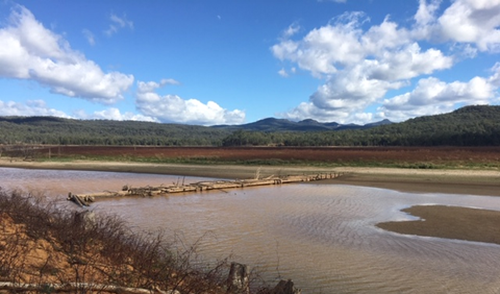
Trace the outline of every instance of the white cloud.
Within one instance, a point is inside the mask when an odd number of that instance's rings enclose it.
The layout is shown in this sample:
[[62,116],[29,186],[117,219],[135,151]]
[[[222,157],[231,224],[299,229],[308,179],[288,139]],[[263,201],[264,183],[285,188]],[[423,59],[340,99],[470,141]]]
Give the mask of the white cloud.
[[159,122],[157,119],[139,114],[137,114],[130,112],[121,113],[119,109],[112,107],[104,110],[98,111],[88,114],[84,111],[78,111],[74,113],[75,118],[80,119],[89,119],[106,120],[129,121],[142,121],[155,122]]
[[134,26],[133,22],[128,20],[124,14],[122,17],[120,17],[114,14],[111,14],[110,18],[111,22],[108,29],[107,29],[103,32],[108,36],[110,36],[118,32],[118,30],[128,27],[129,28],[133,30]]
[[145,82],[139,81],[136,96],[136,105],[138,110],[143,114],[147,116],[152,117],[162,122],[172,122],[207,125],[224,124],[239,124],[245,121],[245,113],[237,109],[231,111],[220,107],[217,103],[210,101],[205,104],[195,99],[191,99],[185,100],[176,95],[166,95],[162,96],[154,91],[167,84],[172,84],[172,80],[163,80],[159,83],[153,82]]
[[77,97],[92,101],[108,104],[114,103],[119,100],[123,99],[123,94],[133,83],[134,77],[117,72],[104,73],[100,67],[92,61],[87,59],[81,54],[71,49],[67,41],[60,36],[47,29],[37,21],[31,12],[22,6],[16,6],[11,15],[9,25],[0,29],[0,77],[34,80],[42,85],[50,88],[51,92],[73,97]]
[[[466,82],[455,81],[450,83],[444,82],[434,77],[430,77],[419,80],[416,86],[412,91],[384,100],[375,113],[367,113],[363,111],[368,104],[366,99],[357,100],[355,96],[366,97],[369,92],[375,97],[381,96],[372,92],[369,84],[362,88],[359,83],[354,89],[347,86],[342,88],[356,90],[351,93],[342,93],[341,97],[349,97],[349,99],[326,99],[321,103],[330,103],[326,105],[316,102],[315,99],[322,99],[322,97],[312,97],[311,102],[303,103],[287,113],[279,114],[283,117],[295,120],[313,117],[320,121],[328,122],[335,121],[341,123],[354,123],[363,124],[387,118],[393,121],[403,121],[413,117],[450,112],[459,106],[496,103],[500,102],[497,91],[500,87],[500,67],[496,65],[493,69],[494,73],[489,78],[475,77]],[[325,91],[339,88],[332,85],[323,85],[314,95],[320,95]],[[335,95],[327,92],[326,96],[330,97]],[[380,89],[383,87],[374,87]]]
[[324,85],[320,86],[314,94],[310,96],[310,101],[317,107],[321,109],[336,110],[342,110],[348,113],[362,109],[374,102],[379,98],[384,96],[389,89],[400,88],[400,83],[387,81],[380,79],[374,79],[367,77],[366,64],[361,64],[360,66],[356,66],[340,73],[329,79]]
[[289,38],[294,35],[300,30],[300,26],[296,23],[292,23],[283,33],[283,38],[285,39]]
[[420,0],[419,8],[415,16],[416,27],[413,33],[418,38],[432,40],[439,43],[449,41],[474,45],[479,51],[500,52],[500,0],[458,0],[452,1],[451,5],[445,9],[441,16],[435,15],[442,1],[437,0],[431,0],[429,4],[426,0]]
[[321,122],[332,122],[343,123],[348,122],[350,123],[355,121],[348,120],[349,114],[342,110],[336,109],[332,109],[320,108],[316,106],[310,102],[301,102],[298,106],[288,112],[275,114],[280,117],[286,118],[292,120],[301,120],[309,118],[313,118]]
[[380,55],[377,59],[371,60],[369,59],[364,61],[365,69],[369,74],[370,79],[385,81],[394,81],[414,78],[423,74],[430,74],[437,70],[449,69],[453,64],[453,58],[446,56],[439,50],[431,48],[424,52],[421,52],[421,49],[417,43],[412,43],[398,50],[387,51]]
[[337,67],[341,67],[358,61],[362,59],[364,50],[361,43],[358,41],[362,32],[359,26],[362,23],[358,20],[365,16],[361,13],[346,13],[336,19],[334,23],[311,31],[301,41],[293,41],[288,39],[284,39],[278,44],[271,47],[274,56],[281,60],[289,60],[298,64],[299,68],[309,71],[316,76],[320,76],[324,74],[332,74],[338,71]]
[[279,75],[286,78],[287,76],[288,78],[291,74],[295,74],[297,70],[296,69],[295,67],[292,67],[288,70],[287,70],[284,68],[280,69],[278,72]]
[[163,79],[158,83],[153,81],[147,82],[138,82],[138,93],[144,93],[153,92],[157,89],[162,87],[166,85],[178,85],[181,83],[173,79]]
[[431,0],[429,4],[427,1],[429,0],[419,0],[419,6],[417,11],[414,17],[415,25],[411,33],[417,39],[435,39],[439,40],[439,38],[436,38],[435,26],[434,25],[436,21],[436,15],[442,1],[443,0]]
[[279,70],[278,73],[280,76],[285,77],[289,77],[289,75],[287,71],[283,68]]
[[451,40],[459,42],[474,43],[480,51],[493,51],[498,52],[500,49],[500,31],[498,28],[500,25],[500,0],[457,0],[439,17],[438,21],[443,35]]
[[417,26],[424,26],[429,24],[435,21],[436,17],[436,13],[440,5],[442,0],[431,0],[430,3],[427,3],[427,0],[419,0],[419,7],[416,14],[415,14],[414,18],[416,22]]
[[87,29],[83,29],[85,30],[82,30],[83,35],[84,35],[88,42],[91,46],[94,46],[95,44],[96,43],[94,34],[89,30]]
[[455,81],[451,83],[446,83],[436,78],[432,77],[419,80],[417,85],[413,91],[389,99],[385,99],[382,105],[378,110],[382,116],[389,117],[399,121],[418,116],[435,114],[452,111],[459,105],[467,105],[486,104],[490,103],[495,99],[496,91],[499,86],[494,84],[498,76],[498,72],[489,78],[475,77],[466,82]]
[[40,100],[31,100],[24,103],[9,101],[5,102],[0,100],[0,116],[52,116],[69,118],[70,117],[63,112],[48,107],[44,101]]
[[389,16],[387,16],[380,25],[372,25],[366,32],[361,34],[359,42],[364,50],[362,53],[363,57],[372,55],[377,56],[392,50],[397,50],[400,48],[412,43],[410,32],[405,28],[399,27],[397,23],[391,21]]
[[[494,103],[499,101],[498,92],[500,85],[500,65],[495,65],[492,75],[488,78],[474,77],[467,81],[458,81],[447,83],[432,76],[438,71],[448,70],[465,58],[476,58],[479,53],[500,53],[500,0],[455,0],[447,7],[441,8],[442,0],[420,0],[414,18],[414,24],[410,27],[402,27],[387,16],[381,24],[368,26],[369,20],[362,12],[345,13],[321,27],[312,29],[300,38],[281,38],[271,49],[274,56],[283,62],[288,61],[325,82],[309,98],[309,102],[304,102],[280,116],[296,120],[300,119],[313,118],[322,121],[352,122],[365,123],[369,120],[387,118],[398,121],[415,116],[434,114],[450,111],[461,105]],[[416,81],[416,88],[405,94],[390,98],[385,97],[390,90],[410,86]],[[377,105],[381,105],[376,113],[367,113],[366,109],[373,108]],[[278,73],[283,76],[289,76],[284,66]],[[455,55],[446,55],[443,50],[450,53]]]
[[493,87],[500,88],[500,62],[497,62],[491,69],[492,74],[488,79],[488,83],[490,83]]
[[119,109],[113,107],[98,111],[89,114],[82,110],[76,111],[70,115],[66,114],[65,112],[48,107],[45,101],[41,100],[31,100],[24,103],[20,102],[9,101],[5,102],[0,100],[0,116],[48,116],[78,119],[92,119],[115,120],[122,121],[126,120],[139,121],[160,122],[157,119],[139,114],[137,114],[130,112],[121,113]]
[[[343,14],[325,26],[312,30],[301,39],[297,41],[283,39],[270,49],[279,60],[288,60],[296,63],[301,69],[309,71],[314,77],[325,79],[325,83],[319,87],[310,97],[309,102],[301,104],[287,113],[279,115],[293,119],[314,118],[321,121],[354,122],[365,123],[360,120],[374,117],[366,114],[360,115],[368,106],[380,102],[389,90],[398,89],[409,84],[411,79],[423,75],[431,74],[437,71],[451,68],[454,62],[453,58],[434,48],[422,50],[418,43],[412,39],[412,34],[408,29],[400,28],[387,17],[380,25],[374,25],[365,31],[361,29],[363,23],[368,21],[364,14],[358,12]],[[283,69],[279,73],[283,76],[288,73]]]
[[169,85],[180,85],[180,82],[174,79],[168,78],[170,79],[163,79],[160,81],[160,85],[162,86]]

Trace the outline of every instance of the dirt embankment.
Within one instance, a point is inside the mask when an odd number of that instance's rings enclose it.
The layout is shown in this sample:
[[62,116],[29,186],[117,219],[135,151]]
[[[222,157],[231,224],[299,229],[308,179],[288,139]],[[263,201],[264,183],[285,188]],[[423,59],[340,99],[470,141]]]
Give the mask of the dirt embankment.
[[210,265],[206,264],[202,265],[194,262],[194,249],[183,252],[172,248],[161,235],[132,233],[125,225],[123,221],[115,217],[102,215],[87,211],[72,211],[60,210],[54,204],[41,199],[0,190],[0,293],[119,293],[126,294],[165,293],[205,293],[210,294],[227,293],[227,274],[229,265],[224,261]]

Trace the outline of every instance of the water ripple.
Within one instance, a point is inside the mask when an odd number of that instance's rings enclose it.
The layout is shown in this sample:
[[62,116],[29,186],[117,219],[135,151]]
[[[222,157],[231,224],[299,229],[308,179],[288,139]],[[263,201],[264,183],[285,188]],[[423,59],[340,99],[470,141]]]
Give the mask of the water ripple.
[[[389,190],[341,185],[300,184],[239,190],[233,190],[228,193],[216,192],[198,194],[148,198],[126,198],[98,202],[94,209],[123,216],[137,230],[164,230],[167,237],[181,239],[180,248],[196,244],[199,254],[208,259],[219,259],[229,256],[258,270],[270,282],[280,278],[292,278],[304,293],[479,293],[500,293],[500,246],[496,245],[436,238],[402,235],[381,230],[375,226],[378,222],[415,219],[399,210],[415,205],[433,204],[462,206],[500,210],[500,197],[487,197],[483,196],[403,193]],[[180,177],[140,174],[0,169],[0,183],[8,188],[20,187],[43,190],[56,198],[69,192],[81,192],[119,189],[123,184],[138,185],[157,185],[176,181]],[[185,181],[196,181],[200,178],[186,178]]]

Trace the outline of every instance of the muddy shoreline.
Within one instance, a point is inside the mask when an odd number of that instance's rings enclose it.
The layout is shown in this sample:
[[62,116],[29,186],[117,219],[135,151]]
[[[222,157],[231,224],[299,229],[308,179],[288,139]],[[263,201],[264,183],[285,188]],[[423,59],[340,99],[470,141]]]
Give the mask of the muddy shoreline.
[[[343,177],[320,182],[326,184],[357,185],[419,193],[438,193],[495,196],[500,196],[500,171],[494,170],[416,170],[412,169],[347,167],[327,168],[304,166],[261,166],[210,165],[160,164],[150,164],[123,162],[101,162],[83,161],[61,162],[29,162],[10,160],[4,158],[0,160],[0,167],[43,169],[76,170],[127,172],[146,173],[233,179],[244,179],[253,178],[259,169],[260,176],[309,174],[314,173],[337,172],[344,173]],[[500,212],[465,208],[451,208],[444,206],[415,206],[405,211],[413,215],[422,217],[426,221],[410,222],[390,222],[378,225],[384,229],[404,234],[438,237],[500,244],[500,239],[493,236],[500,236],[500,228],[494,224],[500,223]],[[467,225],[456,226],[457,222]]]

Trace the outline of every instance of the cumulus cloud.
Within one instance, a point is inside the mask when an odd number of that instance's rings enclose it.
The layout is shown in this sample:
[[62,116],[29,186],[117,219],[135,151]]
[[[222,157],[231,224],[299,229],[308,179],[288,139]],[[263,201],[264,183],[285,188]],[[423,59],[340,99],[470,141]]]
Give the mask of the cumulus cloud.
[[[441,0],[420,0],[418,8],[414,16],[414,24],[409,27],[402,27],[388,16],[379,24],[368,26],[370,19],[362,12],[347,12],[333,19],[326,25],[310,30],[302,38],[280,37],[279,42],[270,48],[275,58],[297,65],[298,69],[309,72],[312,76],[324,81],[309,98],[308,102],[300,103],[297,107],[279,115],[291,119],[314,118],[321,121],[353,122],[366,123],[366,119],[386,118],[390,114],[398,118],[409,118],[412,111],[398,112],[391,111],[391,107],[403,106],[414,109],[413,114],[432,113],[445,109],[450,110],[458,104],[469,104],[486,103],[494,98],[494,80],[477,77],[467,82],[456,82],[448,84],[432,77],[436,72],[450,69],[463,58],[474,58],[479,51],[497,52],[500,47],[500,0],[455,0],[439,16]],[[417,79],[417,87],[414,92],[388,100],[386,96],[389,91],[412,85]],[[423,95],[423,89],[443,89],[438,96]],[[372,114],[364,112],[368,108],[378,104],[383,104],[378,113]],[[289,75],[284,67],[278,73],[285,78]],[[418,102],[432,104],[427,108],[419,108]],[[406,101],[400,105],[397,101]],[[442,51],[447,49],[448,54]],[[436,101],[442,104],[438,106]]]
[[129,112],[122,113],[119,109],[112,107],[102,110],[96,111],[92,113],[88,113],[83,110],[79,110],[74,112],[70,115],[62,111],[49,107],[44,100],[31,100],[24,102],[5,101],[0,100],[0,116],[50,116],[66,118],[81,119],[91,119],[114,120],[123,121],[127,120],[136,121],[160,122],[157,119],[140,114]]
[[437,19],[436,15],[442,1],[443,0],[431,0],[429,3],[428,0],[419,0],[419,6],[417,11],[414,17],[415,23],[414,27],[412,31],[413,36],[418,39],[431,39],[436,38],[434,30],[434,25]]
[[288,39],[284,39],[278,44],[271,47],[274,56],[281,60],[289,60],[298,64],[299,68],[309,71],[316,76],[320,76],[323,74],[332,74],[338,71],[337,67],[356,62],[362,59],[364,49],[358,40],[362,32],[359,27],[360,22],[359,19],[365,16],[361,13],[346,13],[341,16],[332,24],[310,31],[302,40],[296,41]]
[[55,109],[49,108],[44,101],[40,100],[30,100],[25,103],[10,101],[5,102],[0,100],[0,116],[52,116],[69,118],[69,116],[63,112]]
[[416,23],[413,33],[416,38],[431,40],[434,42],[441,42],[445,41],[456,42],[467,45],[463,47],[470,51],[472,45],[474,49],[485,52],[500,52],[500,0],[458,0],[452,1],[451,5],[445,9],[442,15],[436,15],[442,1],[438,0],[420,0],[418,10],[414,18]]
[[475,44],[480,51],[489,51],[500,52],[500,0],[455,0],[444,12],[437,20],[436,30],[437,28],[443,37],[452,41]]
[[[277,113],[277,116],[296,121],[305,119],[310,118],[323,122],[334,122],[343,123],[348,121],[349,114],[342,110],[336,109],[332,109],[320,108],[316,106],[310,102],[302,102],[296,107],[286,112],[281,113]],[[355,122],[350,120],[349,120],[349,122]]]
[[497,99],[496,92],[500,86],[500,69],[496,65],[492,70],[495,72],[487,78],[477,76],[465,82],[456,81],[449,83],[444,82],[434,77],[431,77],[419,80],[413,91],[384,100],[382,105],[378,110],[381,116],[386,117],[390,117],[396,120],[401,121],[416,116],[436,114],[451,111],[459,105],[466,105],[487,104]]
[[417,26],[425,26],[433,22],[436,18],[436,13],[440,5],[442,0],[431,0],[428,4],[427,0],[419,0],[419,6],[414,18],[416,22]]
[[81,119],[111,120],[124,121],[140,121],[155,122],[159,122],[157,119],[139,114],[128,112],[123,113],[117,108],[111,107],[106,109],[98,111],[93,111],[95,112],[89,114],[82,110],[74,112],[74,118]]
[[136,96],[136,104],[139,111],[146,116],[153,117],[161,122],[172,122],[207,125],[226,124],[239,124],[245,121],[245,113],[237,109],[231,111],[223,108],[211,100],[205,104],[198,100],[194,99],[183,99],[176,95],[166,95],[162,96],[155,92],[157,89],[169,84],[177,84],[176,80],[163,80],[159,83],[155,82],[145,82],[139,81]]
[[[453,64],[453,59],[437,49],[431,48],[423,51],[416,41],[412,40],[410,32],[404,28],[400,28],[387,17],[380,25],[374,25],[364,32],[360,25],[370,20],[362,13],[356,12],[342,15],[323,27],[311,31],[300,40],[296,41],[286,39],[273,46],[271,50],[278,59],[296,62],[299,68],[310,72],[313,76],[325,79],[325,83],[319,87],[310,97],[309,102],[300,104],[297,108],[282,116],[295,119],[315,118],[319,120],[344,122],[369,118],[365,115],[356,117],[355,114],[383,98],[390,89],[398,89],[408,84],[410,79],[439,70],[450,68]],[[283,75],[287,72],[279,72]]]
[[120,17],[115,14],[111,14],[110,19],[111,23],[108,28],[104,32],[107,36],[111,36],[116,33],[121,29],[128,27],[128,28],[133,30],[134,26],[133,22],[128,20],[125,14],[121,17]]
[[36,20],[33,14],[23,6],[16,6],[12,12],[7,26],[0,28],[0,71],[0,77],[33,80],[44,86],[49,87],[51,92],[73,97],[77,97],[92,101],[108,104],[114,103],[119,100],[123,99],[123,94],[132,84],[135,77],[117,72],[104,73],[100,67],[92,61],[87,59],[80,53],[71,49],[69,43],[60,36],[49,30]]

